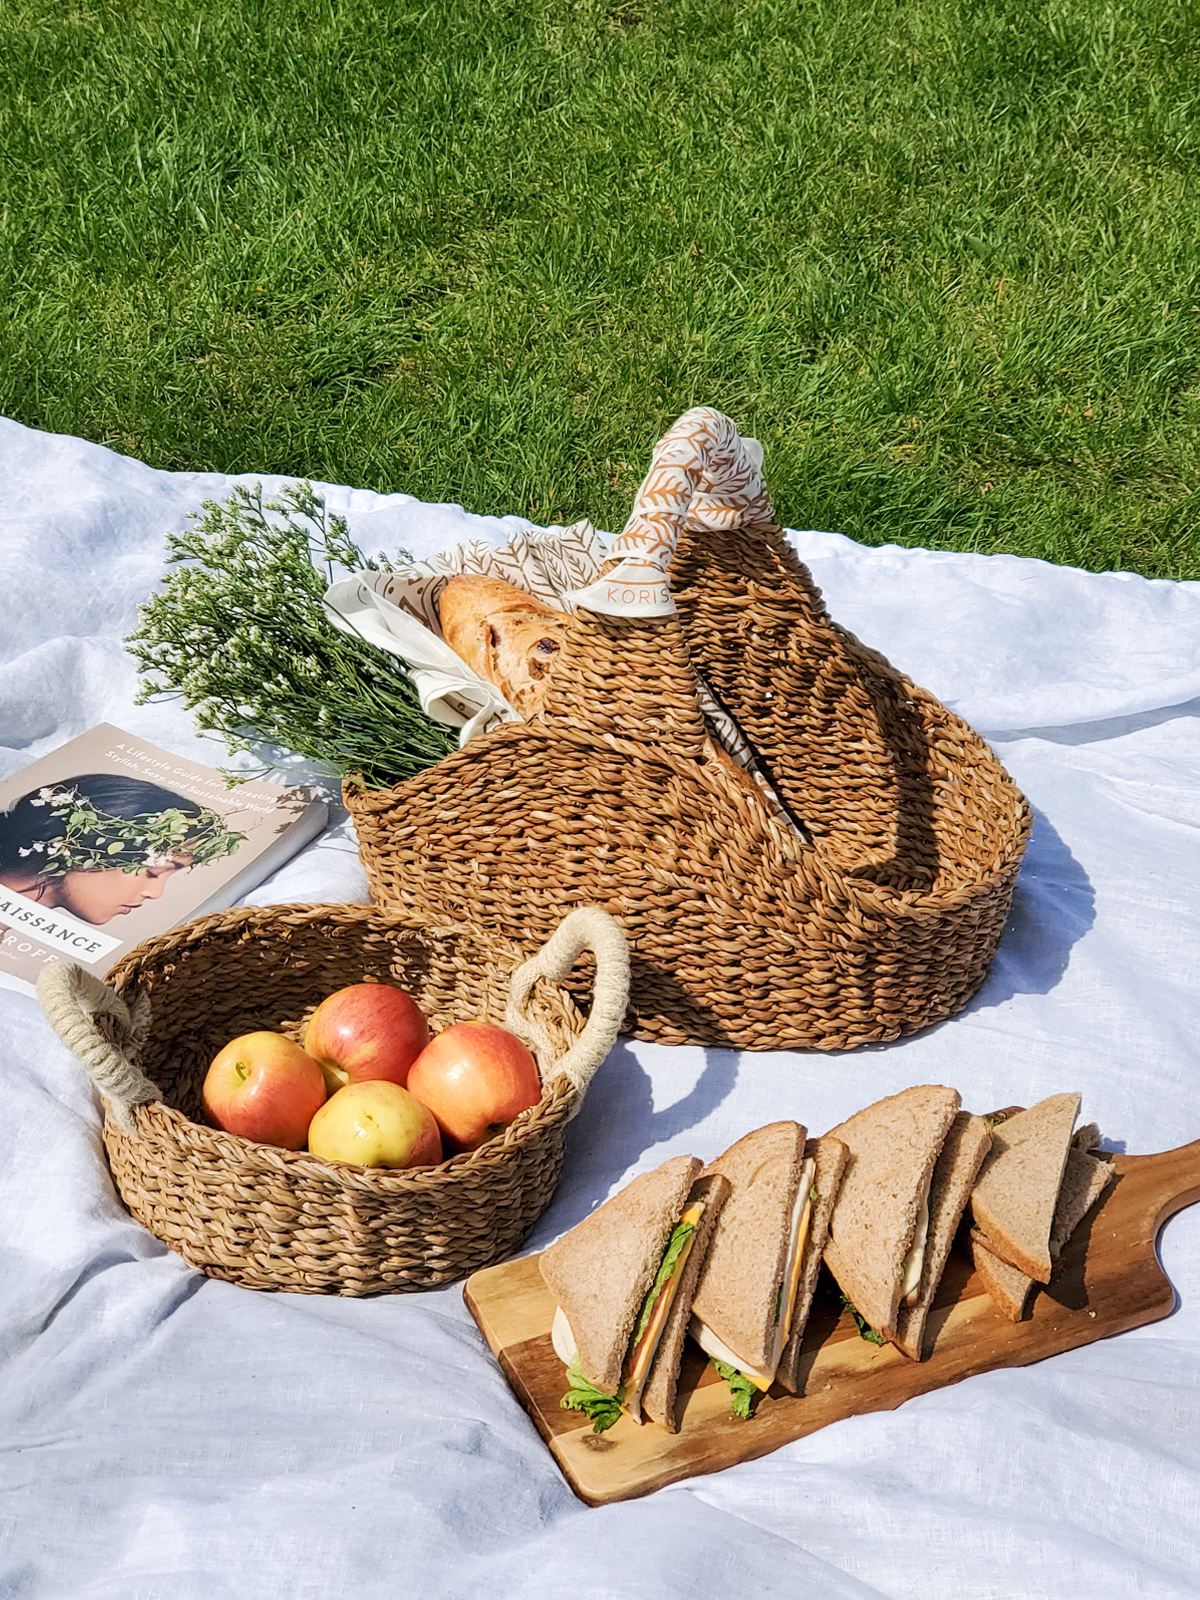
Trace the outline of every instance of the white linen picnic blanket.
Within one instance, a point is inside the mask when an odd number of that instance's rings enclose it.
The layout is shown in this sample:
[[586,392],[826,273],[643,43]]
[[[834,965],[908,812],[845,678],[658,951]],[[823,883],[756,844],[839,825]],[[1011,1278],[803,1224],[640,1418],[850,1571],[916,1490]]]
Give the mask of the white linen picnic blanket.
[[[1160,1250],[1181,1302],[1165,1321],[1028,1368],[980,1376],[888,1412],[839,1423],[764,1459],[599,1511],[575,1501],[474,1328],[458,1288],[361,1302],[256,1293],[203,1278],[132,1220],[116,1198],[102,1152],[96,1094],[28,997],[0,992],[0,1594],[8,1600],[292,1600],[410,1596],[716,1600],[745,1595],[1096,1600],[1200,1594],[1200,1208],[1167,1223]],[[993,743],[1038,814],[1004,942],[984,989],[961,1015],[911,1041],[830,1056],[619,1044],[570,1130],[563,1183],[528,1247],[539,1249],[635,1175],[682,1151],[708,1159],[756,1124],[792,1116],[819,1132],[871,1100],[916,1082],[950,1082],[980,1111],[1072,1088],[1115,1146],[1148,1153],[1200,1137],[1200,585],[1087,574],[1034,561],[861,546],[832,533],[793,534],[836,616],[974,723]],[[159,472],[90,444],[0,421],[0,537],[6,593],[0,636],[0,773],[7,774],[104,719],[217,765],[224,757],[174,701],[135,707],[135,672],[120,643],[163,568],[164,536],[234,479]],[[328,501],[363,547],[430,555],[471,538],[501,543],[529,525],[393,495],[329,487]],[[352,834],[343,821],[254,893],[255,902],[366,897]]]

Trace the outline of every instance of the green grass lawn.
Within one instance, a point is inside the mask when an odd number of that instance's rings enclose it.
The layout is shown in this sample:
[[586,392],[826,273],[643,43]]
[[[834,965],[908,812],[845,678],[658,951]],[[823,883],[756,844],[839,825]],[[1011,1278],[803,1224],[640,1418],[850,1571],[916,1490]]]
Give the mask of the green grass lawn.
[[0,0],[0,412],[39,427],[84,435],[162,467],[279,472],[460,501],[471,509],[620,526],[656,437],[688,405],[710,402],[762,439],[781,519],[866,540],[1036,555],[1093,568],[1200,578],[1200,5],[1194,0],[785,0],[448,0],[421,6],[370,0]]

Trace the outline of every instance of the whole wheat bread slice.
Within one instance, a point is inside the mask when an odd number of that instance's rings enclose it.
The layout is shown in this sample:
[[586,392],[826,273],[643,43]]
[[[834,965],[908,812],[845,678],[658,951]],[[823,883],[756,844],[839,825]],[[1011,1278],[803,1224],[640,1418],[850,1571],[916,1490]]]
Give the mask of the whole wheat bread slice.
[[991,1252],[981,1238],[972,1237],[972,1250],[975,1267],[986,1291],[997,1309],[1014,1321],[1020,1321],[1024,1315],[1031,1294],[1035,1286],[1034,1280],[1002,1260]]
[[1077,1092],[1052,1096],[998,1124],[993,1130],[993,1143],[971,1195],[973,1221],[992,1252],[1038,1282],[1048,1282],[1053,1268],[1049,1246],[1050,1233],[1081,1098]]
[[698,1159],[682,1155],[635,1179],[540,1255],[541,1275],[570,1324],[583,1374],[601,1391],[615,1394],[621,1383],[624,1362],[637,1317],[656,1276],[671,1233],[683,1211],[690,1190],[702,1167]]
[[[1069,1152],[1051,1230],[1050,1250],[1056,1264],[1062,1249],[1084,1217],[1114,1179],[1115,1173],[1111,1165],[1090,1155],[1074,1144]],[[984,1236],[974,1235],[972,1241],[975,1264],[986,1289],[998,1308],[1015,1321],[1019,1321],[1025,1312],[1035,1281],[995,1255]]]
[[1081,1221],[1117,1175],[1112,1165],[1087,1153],[1082,1148],[1074,1147],[1069,1151],[1050,1234],[1050,1252],[1056,1263],[1065,1245]]
[[829,1132],[848,1145],[850,1157],[833,1212],[824,1259],[845,1295],[868,1324],[886,1337],[893,1339],[901,1292],[903,1264],[912,1243],[925,1190],[945,1138],[961,1103],[958,1092],[943,1085],[916,1086],[872,1104]]
[[894,1344],[913,1360],[920,1360],[926,1322],[962,1216],[981,1165],[992,1145],[991,1129],[983,1117],[960,1111],[952,1121],[935,1166],[930,1188],[929,1223],[917,1299],[911,1305],[903,1301],[898,1308]]
[[740,1139],[705,1169],[705,1175],[718,1174],[728,1179],[731,1191],[702,1270],[692,1306],[693,1314],[748,1365],[761,1369],[770,1365],[778,1303],[790,1241],[790,1224],[803,1160],[806,1130],[794,1121],[767,1125]]
[[842,1140],[830,1135],[806,1141],[804,1159],[813,1159],[815,1164],[812,1210],[788,1338],[775,1376],[781,1386],[793,1394],[798,1392],[799,1364],[805,1326],[807,1322],[828,1236],[829,1225],[844,1171],[849,1159],[849,1149]]
[[699,1179],[693,1186],[686,1205],[703,1197],[706,1207],[696,1230],[686,1264],[677,1284],[671,1306],[641,1399],[642,1410],[653,1420],[671,1432],[678,1432],[676,1399],[680,1365],[697,1283],[724,1205],[730,1193],[730,1185],[724,1177],[714,1174]]

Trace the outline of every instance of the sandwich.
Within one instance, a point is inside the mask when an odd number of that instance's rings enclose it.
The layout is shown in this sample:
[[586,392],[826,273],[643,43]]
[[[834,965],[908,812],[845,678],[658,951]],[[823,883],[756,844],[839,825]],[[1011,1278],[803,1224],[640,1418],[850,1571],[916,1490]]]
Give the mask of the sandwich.
[[914,1087],[871,1105],[831,1131],[848,1146],[850,1158],[832,1215],[824,1259],[846,1298],[862,1321],[913,1359],[921,1358],[924,1327],[963,1211],[991,1142],[985,1119],[960,1114],[960,1095],[949,1087],[928,1085]]
[[755,1395],[769,1390],[784,1362],[786,1377],[794,1389],[800,1342],[812,1297],[833,1198],[847,1155],[837,1139],[806,1141],[806,1129],[791,1121],[766,1125],[739,1140],[705,1170],[728,1181],[730,1192],[696,1287],[688,1330],[730,1387],[734,1412],[747,1417]]
[[[1052,1265],[1052,1275],[1064,1247],[1084,1217],[1116,1177],[1112,1165],[1091,1153],[1100,1143],[1100,1130],[1094,1123],[1075,1132],[1067,1151],[1062,1180],[1055,1203],[1048,1244]],[[975,1266],[985,1289],[998,1309],[1013,1321],[1019,1321],[1024,1316],[1037,1280],[996,1255],[986,1234],[973,1234],[972,1249]],[[1015,1117],[1001,1126],[1008,1127]]]
[[526,719],[540,709],[570,620],[566,613],[552,609],[532,595],[501,579],[472,575],[456,575],[446,583],[437,602],[444,641],[476,674],[497,688],[517,713]]
[[[561,1405],[587,1414],[598,1434],[615,1423],[624,1409],[640,1424],[644,1391],[652,1376],[673,1306],[685,1307],[696,1276],[687,1272],[694,1259],[702,1260],[729,1188],[725,1183],[701,1179],[701,1162],[682,1155],[636,1178],[540,1256],[540,1273],[557,1302],[551,1337],[556,1354],[568,1369],[569,1387]],[[655,1393],[663,1396],[670,1387],[673,1406],[674,1387],[663,1381]],[[676,1380],[682,1340],[672,1353]]]
[[994,1126],[993,1145],[970,1197],[975,1229],[972,1237],[983,1241],[992,1253],[1038,1283],[1048,1283],[1052,1270],[1050,1235],[1080,1103],[1079,1093],[1054,1095]]

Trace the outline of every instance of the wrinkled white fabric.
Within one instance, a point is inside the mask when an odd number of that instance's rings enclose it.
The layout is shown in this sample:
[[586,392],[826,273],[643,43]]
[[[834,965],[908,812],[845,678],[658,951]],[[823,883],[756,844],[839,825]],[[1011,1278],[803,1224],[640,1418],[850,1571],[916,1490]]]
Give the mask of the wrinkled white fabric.
[[[103,1157],[95,1095],[30,998],[0,993],[0,1253],[0,1596],[34,1600],[288,1600],[406,1596],[717,1600],[736,1595],[1091,1600],[1200,1594],[1200,1208],[1167,1223],[1160,1250],[1181,1302],[1168,1320],[1037,1365],[971,1379],[887,1413],[841,1422],[762,1460],[599,1511],[575,1501],[476,1332],[457,1289],[361,1302],[260,1294],[204,1279],[130,1219],[116,1198]],[[708,1158],[756,1124],[791,1115],[820,1131],[869,1101],[918,1081],[950,1082],[979,1110],[1079,1088],[1085,1117],[1134,1153],[1200,1138],[1200,586],[1091,575],[1034,561],[862,547],[833,534],[794,535],[837,617],[982,728],[1032,801],[1038,820],[1001,952],[982,991],[961,1015],[911,1041],[830,1056],[618,1045],[570,1130],[563,1184],[529,1244],[541,1247],[634,1175],[683,1150]],[[0,422],[0,539],[7,591],[0,633],[0,772],[8,773],[102,719],[216,764],[224,758],[175,701],[134,707],[135,672],[119,643],[163,569],[163,537],[232,479],[156,472],[92,445]],[[328,497],[368,552],[406,547],[420,558],[471,537],[501,542],[525,523],[336,487]],[[255,902],[365,897],[353,835],[343,821],[254,893]]]

